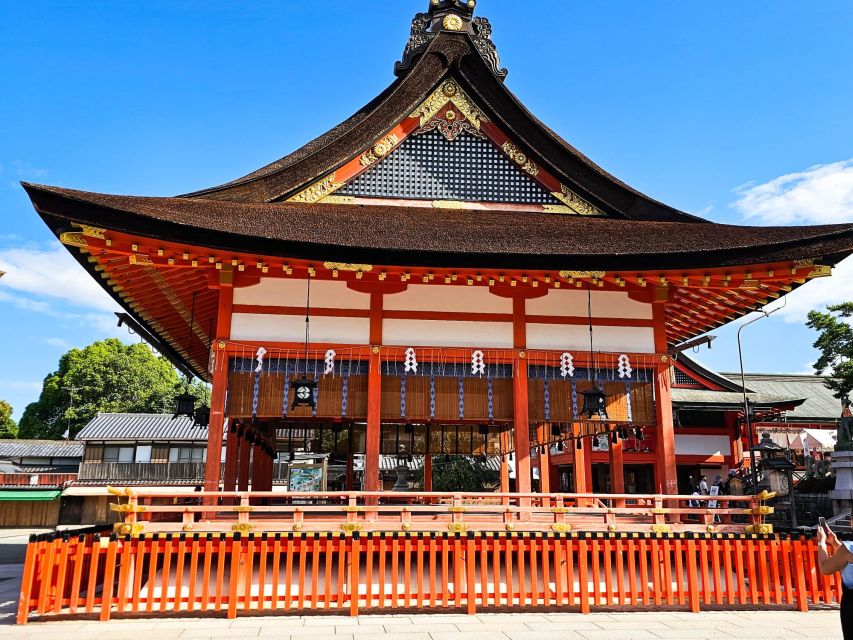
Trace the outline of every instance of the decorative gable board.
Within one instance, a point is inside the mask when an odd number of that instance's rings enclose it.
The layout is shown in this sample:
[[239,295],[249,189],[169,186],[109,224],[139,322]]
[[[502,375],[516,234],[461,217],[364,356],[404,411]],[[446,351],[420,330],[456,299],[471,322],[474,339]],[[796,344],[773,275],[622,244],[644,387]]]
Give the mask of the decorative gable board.
[[451,200],[473,202],[552,205],[560,205],[559,201],[516,166],[490,140],[463,131],[450,141],[439,130],[433,129],[425,132],[409,136],[385,158],[338,190],[337,194],[346,196],[422,200]]

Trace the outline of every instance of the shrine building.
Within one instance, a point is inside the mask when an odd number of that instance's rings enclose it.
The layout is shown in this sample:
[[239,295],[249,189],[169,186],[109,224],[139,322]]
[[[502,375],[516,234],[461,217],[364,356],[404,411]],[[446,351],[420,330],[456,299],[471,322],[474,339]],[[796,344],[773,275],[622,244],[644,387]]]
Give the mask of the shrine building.
[[[105,194],[37,184],[23,185],[39,215],[87,272],[125,309],[124,319],[185,372],[213,383],[205,490],[271,489],[271,460],[297,452],[331,452],[345,465],[364,454],[364,491],[380,489],[380,455],[426,455],[423,489],[430,490],[433,456],[497,456],[501,462],[501,491],[593,491],[593,463],[606,467],[608,491],[625,493],[625,468],[646,493],[676,494],[678,457],[671,395],[672,355],[679,346],[768,303],[816,277],[823,277],[853,250],[853,225],[754,227],[717,224],[658,202],[609,174],[533,116],[508,88],[488,20],[474,16],[474,2],[434,0],[416,17],[390,86],[347,120],[293,152],[231,182],[171,198]],[[549,470],[555,453],[566,476],[532,472],[531,465]]]
[[[853,248],[853,225],[754,227],[717,224],[660,203],[612,176],[542,123],[509,91],[488,20],[474,14],[474,0],[433,0],[416,17],[390,86],[348,119],[294,152],[222,185],[169,198],[106,194],[42,185],[23,185],[40,217],[80,264],[124,309],[120,319],[187,374],[213,383],[205,453],[190,452],[205,463],[204,490],[186,493],[106,486],[119,523],[32,538],[27,548],[17,620],[62,613],[110,616],[152,611],[173,613],[274,611],[457,610],[618,607],[795,606],[801,610],[841,598],[839,576],[819,577],[815,542],[797,532],[779,535],[766,520],[773,492],[697,499],[678,490],[713,463],[719,470],[742,463],[746,442],[738,421],[738,396],[752,393],[762,420],[772,421],[803,399],[758,392],[676,357],[711,331],[829,273]],[[432,491],[438,465],[483,459],[500,468],[494,492]],[[330,489],[306,471],[290,478],[287,492],[273,492],[274,462],[314,457],[345,470],[346,486]],[[423,460],[422,479],[414,492],[405,472],[413,457]],[[389,457],[398,462],[394,488],[382,485]],[[104,457],[124,455],[108,434],[102,436]],[[177,412],[193,415],[192,399],[183,397]],[[154,457],[155,433],[144,451]]]

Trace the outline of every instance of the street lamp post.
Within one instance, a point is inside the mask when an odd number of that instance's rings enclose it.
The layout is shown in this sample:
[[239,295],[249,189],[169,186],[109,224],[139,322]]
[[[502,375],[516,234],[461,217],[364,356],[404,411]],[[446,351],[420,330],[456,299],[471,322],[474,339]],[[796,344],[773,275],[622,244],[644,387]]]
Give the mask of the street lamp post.
[[758,316],[741,324],[737,332],[737,339],[743,400],[743,406],[744,418],[747,428],[749,442],[752,483],[753,492],[757,486],[757,468],[754,448],[756,444],[754,436],[754,430],[750,414],[750,408],[746,390],[741,341],[741,332],[745,327],[774,313],[783,307],[777,307],[769,311],[762,309]]

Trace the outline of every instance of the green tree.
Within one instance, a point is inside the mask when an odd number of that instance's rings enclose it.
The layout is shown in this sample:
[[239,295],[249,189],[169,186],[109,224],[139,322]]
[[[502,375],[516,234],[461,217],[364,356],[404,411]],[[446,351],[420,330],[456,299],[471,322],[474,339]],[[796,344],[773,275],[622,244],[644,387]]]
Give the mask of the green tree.
[[[72,349],[61,357],[57,370],[45,378],[39,400],[27,406],[20,422],[19,437],[51,439],[62,437],[67,428],[72,439],[80,429],[99,412],[169,412],[174,410],[174,396],[183,391],[184,385],[173,366],[164,358],[156,355],[144,344],[125,345],[117,339],[112,338],[94,343],[82,349]],[[189,386],[190,393],[209,402],[209,392],[203,383],[197,382]]]
[[[479,492],[492,490],[499,481],[499,472],[489,467],[485,460],[479,457],[453,456],[446,463],[443,456],[433,456],[433,473],[432,484],[433,491],[440,492]],[[416,480],[422,482],[423,470],[419,470]]]
[[12,439],[17,438],[18,430],[18,426],[12,418],[13,408],[7,401],[0,400],[0,438],[7,439]]
[[834,392],[835,397],[843,398],[853,392],[853,319],[853,302],[827,306],[828,313],[809,311],[807,325],[820,333],[813,346],[819,350],[821,355],[813,366],[818,374],[829,373],[833,378],[825,381],[825,385]]

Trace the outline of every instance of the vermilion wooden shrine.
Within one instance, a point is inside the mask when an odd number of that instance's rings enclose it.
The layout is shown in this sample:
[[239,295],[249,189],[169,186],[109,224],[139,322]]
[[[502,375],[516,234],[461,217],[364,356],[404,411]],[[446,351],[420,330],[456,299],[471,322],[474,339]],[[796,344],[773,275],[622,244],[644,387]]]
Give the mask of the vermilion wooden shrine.
[[[175,363],[213,384],[205,496],[212,511],[216,492],[270,490],[272,456],[299,449],[332,451],[352,462],[355,453],[365,453],[364,491],[380,491],[380,454],[492,455],[501,457],[501,499],[514,516],[449,528],[454,531],[510,530],[530,517],[531,504],[547,513],[599,505],[590,492],[592,455],[607,455],[616,503],[601,503],[601,516],[633,504],[625,492],[623,464],[652,465],[654,493],[677,494],[675,439],[670,394],[671,352],[675,346],[754,310],[813,278],[829,275],[832,266],[853,251],[853,225],[749,227],[716,224],[660,203],[611,176],[537,120],[506,87],[487,19],[473,16],[473,1],[431,0],[427,13],[417,14],[394,83],[352,117],[296,151],[230,183],[172,198],[111,195],[25,183],[37,212],[85,269],[124,307],[134,323]],[[531,458],[546,471],[554,443],[573,464],[575,497],[533,504]],[[601,519],[603,531],[727,530],[706,512],[694,525],[671,516],[648,495],[634,505],[651,519],[618,524]],[[539,527],[550,535],[569,532],[564,521],[546,518]],[[346,513],[370,511],[382,498],[372,493]],[[299,531],[306,514],[289,514],[280,530]],[[449,516],[417,529],[446,530],[460,520]],[[606,453],[593,454],[593,437],[605,434],[611,443]],[[548,472],[539,474],[539,492],[552,495]],[[431,456],[425,456],[424,490],[431,489]],[[329,530],[360,531],[351,517]],[[311,401],[300,406],[296,390],[303,385]],[[391,528],[399,532],[407,517],[396,513]],[[139,533],[142,517],[120,533]],[[205,529],[193,515],[187,533]]]

